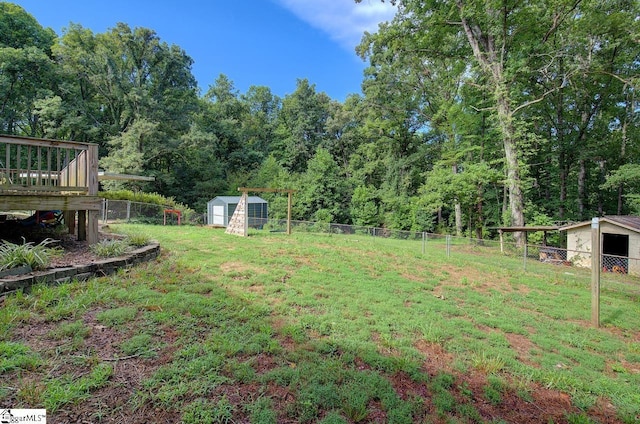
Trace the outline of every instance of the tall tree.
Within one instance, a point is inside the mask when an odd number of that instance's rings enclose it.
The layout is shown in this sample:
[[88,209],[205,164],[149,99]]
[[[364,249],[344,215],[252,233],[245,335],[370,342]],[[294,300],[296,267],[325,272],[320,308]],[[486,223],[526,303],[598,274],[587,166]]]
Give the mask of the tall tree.
[[341,176],[339,167],[329,152],[323,148],[318,148],[315,154],[309,162],[306,172],[301,175],[301,184],[296,195],[296,209],[303,219],[325,222],[345,222],[348,218],[348,204],[347,187],[344,180]]
[[247,92],[241,96],[241,100],[246,106],[247,110],[247,114],[242,121],[243,135],[244,143],[251,152],[262,160],[266,158],[271,151],[274,138],[274,134],[281,105],[281,100],[278,96],[274,95],[268,87],[260,86],[251,86]]
[[274,156],[291,172],[304,172],[307,166],[307,162],[313,157],[317,149],[327,137],[326,130],[326,124],[331,112],[331,99],[324,93],[316,92],[315,86],[305,79],[297,80],[297,86],[295,91],[283,99],[282,108],[278,116],[278,125],[275,133]]
[[[189,130],[191,123],[191,115],[197,108],[196,82],[191,72],[192,59],[177,46],[170,46],[160,40],[154,31],[143,28],[132,28],[121,23],[107,33],[95,35],[78,25],[71,26],[56,49],[57,58],[65,64],[65,71],[74,76],[75,85],[71,84],[67,96],[72,105],[69,109],[92,120],[83,122],[85,129],[96,127],[101,129],[92,133],[100,137],[103,148],[103,166],[112,167],[122,172],[133,172],[155,175],[157,179],[152,188],[162,193],[173,180],[172,173],[178,161],[177,153],[181,136]],[[73,100],[73,95],[82,100]]]
[[6,2],[0,2],[0,132],[8,134],[18,134],[30,136],[42,136],[42,131],[38,121],[38,115],[33,112],[38,101],[52,95],[59,79],[51,55],[51,48],[56,38],[55,33],[50,29],[45,29],[29,14],[22,7]]
[[[468,62],[464,73],[471,78],[467,83],[481,82],[478,87],[484,89],[489,103],[475,105],[478,110],[486,110],[500,135],[504,159],[506,183],[508,190],[509,220],[511,225],[520,226],[524,224],[524,208],[530,173],[529,163],[536,146],[541,146],[540,134],[536,132],[537,119],[526,112],[561,92],[574,80],[577,85],[583,75],[609,75],[613,78],[620,78],[620,68],[602,66],[607,62],[592,59],[599,55],[612,57],[606,52],[619,46],[620,36],[601,36],[613,23],[622,22],[630,28],[637,27],[637,2],[619,1],[601,2],[589,0],[516,1],[510,0],[459,0],[448,2],[429,0],[398,0],[399,12],[387,30],[396,32],[399,37],[413,37],[422,39],[421,48],[411,51],[422,63],[430,64],[442,56],[442,47],[446,53],[452,50],[447,46],[458,46],[456,60]],[[590,108],[585,108],[578,121],[574,121],[567,130],[571,132],[580,124],[586,129],[593,128],[593,101]],[[586,199],[586,172],[578,171],[578,199]],[[601,83],[584,89],[592,99],[600,99],[603,94]],[[391,58],[398,56],[399,50],[389,49],[386,55]],[[599,19],[607,22],[604,32],[595,22]],[[632,64],[639,62],[628,57],[622,63]],[[627,29],[627,40],[638,30]],[[579,38],[571,35],[577,28],[581,29]],[[584,134],[579,144],[585,145],[587,139]],[[368,52],[376,52],[375,44]],[[587,169],[585,160],[580,169]]]

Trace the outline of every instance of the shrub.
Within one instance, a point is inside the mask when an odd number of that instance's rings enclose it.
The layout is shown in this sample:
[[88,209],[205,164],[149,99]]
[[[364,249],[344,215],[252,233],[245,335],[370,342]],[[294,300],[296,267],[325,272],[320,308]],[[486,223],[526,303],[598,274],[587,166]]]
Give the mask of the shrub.
[[16,244],[3,240],[0,246],[0,270],[24,266],[29,266],[34,270],[44,269],[48,266],[52,257],[61,255],[61,249],[58,247],[48,247],[52,244],[58,241],[48,238],[36,245],[31,242],[27,243],[23,237],[23,245]]
[[[177,209],[181,211],[184,223],[192,222],[193,217],[200,216],[195,211],[186,205],[176,201],[173,197],[166,197],[156,193],[135,192],[128,190],[114,190],[112,191],[100,191],[99,196],[105,199],[112,200],[119,200],[128,201],[160,206],[166,208]],[[159,219],[151,223],[158,224],[163,223]]]

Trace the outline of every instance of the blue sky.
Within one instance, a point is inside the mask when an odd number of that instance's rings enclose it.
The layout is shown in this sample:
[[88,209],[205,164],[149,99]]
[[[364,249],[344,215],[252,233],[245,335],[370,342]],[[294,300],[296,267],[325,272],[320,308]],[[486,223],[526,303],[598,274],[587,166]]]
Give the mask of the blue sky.
[[59,36],[70,23],[80,24],[96,33],[103,33],[121,21],[132,27],[145,27],[155,31],[163,42],[180,46],[195,61],[192,70],[203,93],[221,73],[233,81],[236,89],[242,94],[252,85],[269,86],[273,93],[282,97],[293,92],[298,78],[305,78],[315,85],[317,91],[326,93],[335,100],[343,101],[349,93],[361,93],[362,72],[366,65],[355,53],[355,46],[359,43],[364,31],[376,32],[379,22],[393,18],[393,7],[378,0],[364,0],[358,5],[352,0],[170,0],[112,0],[108,1],[78,0],[14,0],[9,2],[20,5],[43,26],[52,28]]

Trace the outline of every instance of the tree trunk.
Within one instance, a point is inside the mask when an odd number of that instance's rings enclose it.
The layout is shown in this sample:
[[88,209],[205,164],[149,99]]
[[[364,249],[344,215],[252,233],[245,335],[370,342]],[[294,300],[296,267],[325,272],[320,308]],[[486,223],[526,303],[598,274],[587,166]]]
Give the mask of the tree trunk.
[[[524,196],[521,185],[520,169],[516,133],[513,122],[514,118],[504,73],[504,51],[495,45],[494,36],[489,32],[485,32],[477,25],[466,19],[463,1],[458,0],[457,4],[460,14],[463,29],[475,57],[493,89],[496,106],[496,111],[499,129],[503,138],[509,205],[511,226],[524,226]],[[523,232],[514,232],[514,238],[517,246],[522,247],[525,241]]]
[[[522,190],[518,159],[518,150],[512,120],[512,116],[508,99],[498,93],[498,118],[503,138],[507,176],[507,186],[509,190],[509,208],[512,226],[520,227],[524,226],[524,195]],[[521,247],[524,242],[523,233],[517,231],[514,235],[517,246]]]
[[476,223],[475,227],[476,237],[477,240],[481,240],[483,237],[483,228],[484,224],[483,219],[483,198],[484,188],[482,184],[478,184],[478,200],[476,204]]
[[[621,133],[622,133],[621,139],[620,162],[621,166],[625,164],[627,137],[628,120],[630,116],[632,116],[635,90],[628,90],[632,92],[627,95],[626,103],[625,108],[625,113],[622,125]],[[618,188],[617,203],[617,215],[622,215],[623,211],[623,196],[624,192],[622,183]]]
[[456,236],[459,236],[458,237],[462,236],[462,214],[460,202],[456,201],[454,206],[455,210],[455,216]]
[[[462,237],[462,214],[461,207],[460,203],[456,200],[454,206],[455,214],[455,218],[456,236],[460,237],[461,235]],[[457,174],[457,164],[453,164],[455,165],[452,165],[452,171],[454,175]]]
[[564,151],[561,151],[559,157],[559,208],[558,212],[560,220],[564,220],[566,212],[567,188],[567,175],[568,171],[565,163],[566,161],[565,155]]
[[623,186],[621,183],[618,188],[617,203],[617,215],[622,215],[623,209]]
[[578,184],[578,216],[580,220],[584,219],[586,188],[585,190],[586,170],[586,165],[584,159],[580,159],[579,163]]

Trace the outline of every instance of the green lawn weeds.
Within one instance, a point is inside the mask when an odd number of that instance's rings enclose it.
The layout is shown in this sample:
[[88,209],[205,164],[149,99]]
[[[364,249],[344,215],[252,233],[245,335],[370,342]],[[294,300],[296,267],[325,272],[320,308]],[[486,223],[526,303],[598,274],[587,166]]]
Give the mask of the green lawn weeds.
[[164,252],[158,261],[102,278],[53,286],[39,286],[4,297],[0,310],[0,405],[13,408],[46,408],[53,422],[92,422],[281,423],[433,422],[438,423],[632,423],[640,421],[640,280],[627,276],[606,276],[602,290],[602,327],[590,326],[590,275],[579,269],[528,262],[524,272],[522,260],[501,256],[498,251],[475,245],[456,246],[449,257],[443,244],[429,240],[423,253],[421,242],[373,238],[363,235],[253,232],[248,238],[227,235],[221,230],[198,227],[119,225],[112,228],[119,233],[143,234],[160,242]]

